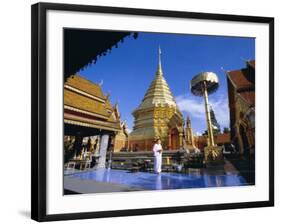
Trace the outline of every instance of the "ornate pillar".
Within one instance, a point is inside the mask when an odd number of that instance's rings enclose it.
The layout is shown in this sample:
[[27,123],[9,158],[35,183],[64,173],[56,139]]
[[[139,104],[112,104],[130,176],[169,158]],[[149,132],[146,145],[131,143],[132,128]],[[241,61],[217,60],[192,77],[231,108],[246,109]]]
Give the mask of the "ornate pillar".
[[215,146],[213,132],[211,121],[210,110],[208,99],[208,94],[207,90],[206,81],[204,81],[202,89],[204,95],[205,107],[206,117],[208,129],[208,137],[209,139],[208,146]]
[[99,156],[100,156],[98,161],[97,168],[105,168],[106,166],[105,167],[106,159],[106,154],[108,146],[109,140],[109,135],[102,135],[100,143],[100,149]]

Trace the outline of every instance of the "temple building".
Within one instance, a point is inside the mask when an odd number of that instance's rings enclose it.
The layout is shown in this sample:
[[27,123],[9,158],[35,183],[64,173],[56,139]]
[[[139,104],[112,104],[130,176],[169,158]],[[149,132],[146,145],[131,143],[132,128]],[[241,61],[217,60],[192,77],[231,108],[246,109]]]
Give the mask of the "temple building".
[[128,136],[129,134],[127,128],[126,122],[121,122],[121,128],[114,137],[113,140],[113,150],[114,152],[127,151],[128,143]]
[[229,102],[230,114],[230,118],[231,140],[239,151],[241,155],[247,156],[254,155],[255,149],[255,61],[253,60],[251,61],[246,61],[246,67],[241,69],[226,72],[227,78],[228,88]]
[[175,150],[182,149],[184,145],[183,136],[184,138],[184,120],[163,74],[161,62],[161,51],[159,47],[158,63],[158,67],[154,78],[145,94],[143,99],[139,106],[133,111],[134,123],[133,131],[129,134],[129,149],[133,151],[142,151],[151,150],[155,140],[159,137],[161,139],[163,148],[165,150]]
[[[231,143],[230,134],[231,133],[218,133],[214,135],[214,139],[215,143],[219,146],[227,145]],[[194,143],[195,147],[203,151],[206,146],[207,146],[208,142],[208,136],[206,135],[202,135],[198,136],[194,136]]]
[[[64,85],[64,132],[65,140],[71,140],[71,147],[65,149],[64,153],[65,163],[74,157],[79,156],[84,149],[83,144],[83,139],[87,137],[89,144],[88,151],[93,149],[98,150],[97,154],[99,155],[99,167],[105,167],[105,158],[107,150],[112,144],[112,140],[116,134],[121,131],[121,123],[117,108],[111,105],[108,95],[104,95],[100,85],[91,82],[79,75],[73,75],[68,78]],[[94,145],[91,147],[91,141],[94,140]],[[97,136],[93,139],[90,139],[91,136]],[[65,141],[65,146],[68,145]]]

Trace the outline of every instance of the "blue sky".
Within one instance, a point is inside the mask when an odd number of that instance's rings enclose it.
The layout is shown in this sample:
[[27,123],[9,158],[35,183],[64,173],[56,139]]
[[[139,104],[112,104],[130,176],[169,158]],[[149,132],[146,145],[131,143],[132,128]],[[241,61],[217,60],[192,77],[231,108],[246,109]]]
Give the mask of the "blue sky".
[[126,120],[129,129],[133,129],[133,117],[131,113],[140,103],[144,95],[155,75],[158,62],[158,46],[161,45],[162,57],[162,65],[164,76],[171,90],[184,117],[190,116],[194,133],[201,133],[206,129],[206,125],[203,101],[202,97],[193,96],[190,91],[189,83],[193,76],[204,71],[211,71],[216,73],[219,77],[220,85],[218,91],[208,97],[212,106],[218,121],[222,128],[229,126],[229,115],[226,76],[223,70],[234,70],[239,69],[245,66],[245,59],[255,59],[255,39],[249,38],[210,36],[173,34],[139,33],[138,38],[126,37],[123,43],[119,43],[119,47],[114,49],[105,56],[100,57],[96,64],[91,65],[79,71],[80,75],[96,83],[102,83],[102,88],[104,93],[110,93],[110,100],[112,104],[118,103],[122,121]]

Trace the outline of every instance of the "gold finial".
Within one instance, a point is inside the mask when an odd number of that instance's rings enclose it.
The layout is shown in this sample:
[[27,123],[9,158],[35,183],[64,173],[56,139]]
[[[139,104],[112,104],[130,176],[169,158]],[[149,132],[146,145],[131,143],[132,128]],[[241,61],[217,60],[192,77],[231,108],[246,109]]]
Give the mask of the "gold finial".
[[161,53],[162,55],[161,49],[159,44],[158,53],[158,65],[157,74],[163,74],[162,70],[161,59]]

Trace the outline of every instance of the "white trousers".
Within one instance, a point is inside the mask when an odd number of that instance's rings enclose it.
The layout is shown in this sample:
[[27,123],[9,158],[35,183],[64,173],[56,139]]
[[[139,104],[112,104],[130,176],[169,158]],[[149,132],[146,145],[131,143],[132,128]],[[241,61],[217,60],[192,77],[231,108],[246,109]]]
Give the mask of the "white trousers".
[[158,155],[154,156],[154,172],[158,173],[161,172],[162,160],[162,154],[159,153]]

